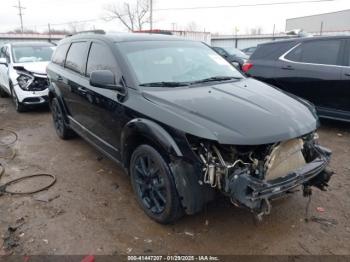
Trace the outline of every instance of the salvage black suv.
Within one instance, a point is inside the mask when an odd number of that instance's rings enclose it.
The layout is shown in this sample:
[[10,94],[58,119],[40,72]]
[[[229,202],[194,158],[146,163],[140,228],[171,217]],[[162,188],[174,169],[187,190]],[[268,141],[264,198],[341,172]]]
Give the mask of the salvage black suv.
[[234,205],[246,208],[259,217],[270,212],[272,199],[288,194],[302,185],[306,194],[313,185],[324,190],[332,173],[326,170],[332,152],[318,144],[316,130],[318,121],[314,107],[307,102],[277,90],[256,80],[246,78],[207,45],[170,36],[135,34],[104,34],[100,32],[79,34],[66,38],[60,42],[47,69],[50,85],[49,99],[52,111],[54,126],[59,136],[65,139],[77,133],[111,158],[121,164],[129,175],[139,204],[148,216],[160,223],[174,222],[184,214],[193,214],[200,211],[219,192],[227,196]]

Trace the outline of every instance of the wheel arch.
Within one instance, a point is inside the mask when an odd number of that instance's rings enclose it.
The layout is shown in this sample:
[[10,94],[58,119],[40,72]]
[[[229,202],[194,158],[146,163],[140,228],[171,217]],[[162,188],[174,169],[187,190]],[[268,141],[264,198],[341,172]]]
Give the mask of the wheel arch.
[[125,168],[128,168],[130,160],[132,153],[138,145],[144,144],[148,144],[154,147],[159,150],[166,159],[170,161],[169,156],[182,157],[183,155],[180,149],[175,141],[169,133],[161,126],[155,122],[147,119],[142,118],[138,118],[130,121],[125,125],[122,131],[121,138],[121,150],[122,162]]
[[214,199],[215,195],[215,191],[207,186],[198,183],[198,177],[201,173],[197,166],[192,163],[185,161],[183,153],[174,139],[164,128],[155,122],[147,119],[133,119],[123,129],[121,139],[121,154],[123,166],[129,171],[129,166],[132,153],[140,144],[147,144],[152,146],[157,150],[158,150],[168,163],[169,167],[174,179],[175,185],[181,201],[182,206],[186,214],[194,214],[201,211],[205,205],[207,203]]

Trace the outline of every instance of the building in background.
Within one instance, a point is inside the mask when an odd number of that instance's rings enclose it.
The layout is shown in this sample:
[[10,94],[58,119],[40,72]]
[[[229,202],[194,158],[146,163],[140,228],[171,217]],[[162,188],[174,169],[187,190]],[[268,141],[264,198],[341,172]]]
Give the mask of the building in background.
[[187,39],[192,40],[204,42],[208,44],[211,44],[211,34],[210,32],[196,31],[190,31],[170,30],[165,30],[157,29],[153,29],[151,30],[147,30],[133,31],[136,33],[149,33],[158,34],[173,35]]
[[306,32],[314,34],[321,34],[319,35],[325,34],[327,35],[343,33],[350,33],[350,9],[345,10],[334,12],[308,16],[292,18],[286,20],[286,31],[289,31],[297,29],[301,29]]
[[65,35],[61,35],[51,34],[52,35],[47,34],[43,34],[35,33],[37,34],[21,33],[0,33],[0,46],[7,43],[11,42],[22,41],[46,41],[56,43],[60,40],[65,37]]

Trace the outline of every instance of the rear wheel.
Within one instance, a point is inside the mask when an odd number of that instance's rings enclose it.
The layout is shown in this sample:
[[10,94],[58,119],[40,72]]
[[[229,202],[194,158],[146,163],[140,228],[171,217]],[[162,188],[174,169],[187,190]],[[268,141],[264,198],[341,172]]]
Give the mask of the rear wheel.
[[61,107],[57,98],[53,98],[51,102],[51,107],[53,122],[55,130],[58,136],[62,139],[68,139],[74,136],[74,132],[67,126],[64,120],[64,116],[63,111]]
[[164,224],[172,223],[178,219],[183,215],[183,211],[172,174],[168,165],[160,154],[152,147],[148,145],[141,145],[136,149],[132,155],[130,163],[130,173],[132,185],[137,197],[138,202],[144,211],[149,217],[158,222]]
[[11,83],[10,84],[11,96],[15,105],[15,108],[17,112],[21,113],[26,111],[26,109],[25,105],[20,102],[19,101],[14,89]]

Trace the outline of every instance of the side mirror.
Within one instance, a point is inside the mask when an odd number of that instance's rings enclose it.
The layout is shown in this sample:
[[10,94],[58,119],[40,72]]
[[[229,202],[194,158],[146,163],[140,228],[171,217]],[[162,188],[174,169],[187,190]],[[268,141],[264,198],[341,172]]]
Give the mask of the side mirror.
[[120,85],[115,84],[115,76],[113,72],[109,70],[96,70],[91,73],[90,78],[90,85],[96,87],[106,89],[115,90],[119,92],[124,93],[125,91],[125,87]]
[[2,57],[1,59],[0,57],[0,65],[6,65],[7,67],[7,64],[8,66],[7,59]]

